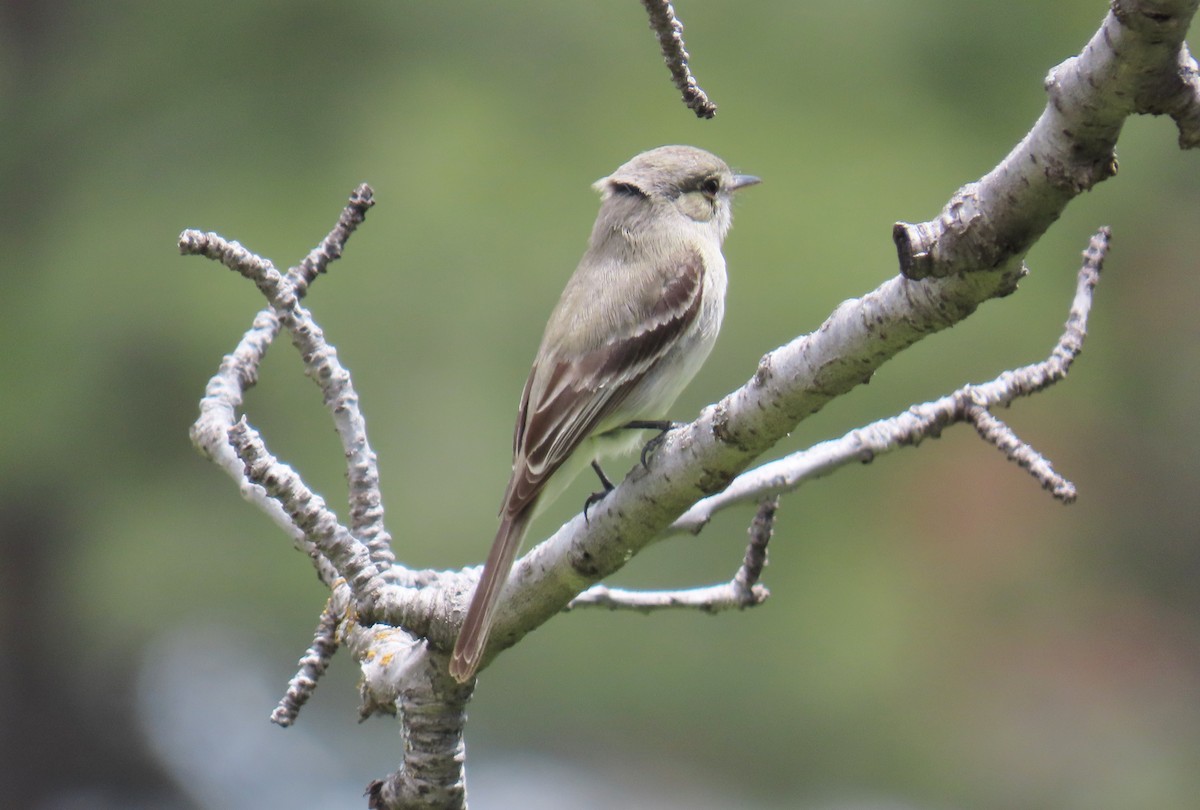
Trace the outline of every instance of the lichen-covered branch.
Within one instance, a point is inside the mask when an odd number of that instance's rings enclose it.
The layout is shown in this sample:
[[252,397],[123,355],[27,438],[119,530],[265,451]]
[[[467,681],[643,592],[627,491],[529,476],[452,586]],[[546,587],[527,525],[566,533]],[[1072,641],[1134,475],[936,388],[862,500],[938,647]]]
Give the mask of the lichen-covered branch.
[[474,684],[461,685],[448,674],[445,656],[432,656],[425,641],[400,629],[380,625],[372,628],[355,627],[350,633],[347,643],[356,659],[362,662],[362,718],[377,712],[398,713],[403,723],[403,754],[400,767],[384,779],[374,781],[367,786],[368,807],[381,809],[440,810],[464,807],[466,798],[463,766],[465,757],[463,734],[466,718],[465,708],[474,689]]

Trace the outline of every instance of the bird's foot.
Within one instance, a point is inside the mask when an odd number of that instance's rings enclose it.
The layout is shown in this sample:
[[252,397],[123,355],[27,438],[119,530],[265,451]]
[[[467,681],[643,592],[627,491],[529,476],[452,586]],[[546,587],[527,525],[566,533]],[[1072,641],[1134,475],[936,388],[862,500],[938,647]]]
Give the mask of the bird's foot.
[[603,489],[597,492],[591,493],[585,501],[583,512],[585,519],[585,524],[590,525],[588,513],[589,508],[604,499],[615,487],[615,486],[606,475],[600,466],[597,460],[592,460],[591,465],[599,478]]
[[656,451],[670,431],[686,426],[689,423],[669,420],[650,420],[648,421],[632,421],[623,426],[624,428],[643,430],[648,429],[660,431],[644,445],[640,455],[640,460],[643,468],[648,468],[649,457]]

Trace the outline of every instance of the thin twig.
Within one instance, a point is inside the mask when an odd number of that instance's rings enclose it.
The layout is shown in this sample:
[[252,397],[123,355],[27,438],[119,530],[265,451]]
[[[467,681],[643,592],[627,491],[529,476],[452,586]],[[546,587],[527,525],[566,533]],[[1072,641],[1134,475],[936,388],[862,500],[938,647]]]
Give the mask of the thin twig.
[[758,582],[767,561],[767,547],[773,533],[774,524],[779,504],[779,495],[772,495],[762,500],[748,530],[749,540],[742,565],[733,579],[733,585],[742,595],[744,602],[748,605],[755,602],[753,588]]
[[[353,389],[346,390],[350,375],[330,374],[328,388],[322,388],[334,414],[347,456],[347,471],[350,513],[350,529],[370,550],[372,558],[384,571],[389,571],[394,561],[390,536],[385,527],[377,460],[366,441],[365,428]],[[375,204],[373,188],[364,183],[354,189],[334,228],[300,263],[289,270],[288,278],[292,280],[298,297],[303,297],[309,284],[317,275],[326,272],[329,263],[341,257],[348,239],[365,220],[367,211]],[[318,371],[318,384],[323,379]]]
[[712,119],[717,111],[717,105],[711,101],[697,83],[688,64],[690,57],[686,49],[682,34],[684,28],[669,0],[641,0],[649,15],[650,26],[656,33],[665,60],[675,85],[680,91],[685,105],[694,111],[698,118]]
[[717,613],[733,609],[742,609],[763,603],[769,596],[769,590],[760,583],[751,587],[749,598],[731,581],[715,585],[689,589],[654,591],[650,590],[638,591],[608,587],[602,584],[592,586],[571,600],[564,610],[587,607],[600,607],[612,610],[628,610],[647,614],[667,609],[679,609],[698,610],[708,613]]
[[299,669],[289,682],[286,693],[271,715],[271,721],[282,727],[292,726],[301,708],[313,694],[320,678],[326,671],[338,648],[337,633],[340,617],[333,607],[333,601],[329,600],[320,615],[313,642],[299,661]]
[[[259,366],[281,327],[279,311],[270,305],[258,313],[249,329],[232,352],[224,357],[216,374],[210,379],[200,404],[200,414],[190,430],[193,444],[239,483],[243,496],[261,509],[292,538],[298,548],[311,556],[313,550],[301,531],[292,524],[277,502],[266,496],[261,488],[246,484],[242,464],[228,442],[228,432],[234,423],[247,391],[257,383]],[[199,255],[217,260],[248,278],[270,277],[272,291],[289,288],[292,302],[303,297],[317,275],[326,271],[330,262],[341,256],[347,241],[373,204],[373,191],[363,183],[354,190],[335,227],[303,261],[281,276],[271,262],[214,233],[186,230],[179,237],[179,249],[185,255]],[[381,521],[368,507],[357,507],[355,480],[354,468],[350,471],[352,499],[351,510],[352,519],[361,514],[361,520],[352,523],[373,549],[381,530],[370,531]],[[316,560],[322,580],[337,577],[331,567]]]
[[229,439],[235,451],[245,464],[245,476],[249,481],[262,487],[270,497],[278,501],[295,525],[301,529],[317,551],[332,564],[338,575],[346,580],[358,601],[363,604],[370,604],[375,595],[383,586],[379,569],[371,559],[368,549],[337,521],[336,515],[326,507],[325,501],[306,486],[292,468],[280,462],[268,452],[260,436],[243,418],[230,429]]
[[767,560],[767,546],[772,534],[779,498],[775,495],[763,499],[748,530],[749,540],[742,564],[731,581],[711,586],[676,590],[640,591],[611,588],[599,583],[580,594],[568,604],[566,610],[582,607],[603,607],[612,610],[629,610],[646,613],[667,609],[693,609],[711,613],[715,613],[731,609],[742,609],[762,604],[769,596],[769,590],[758,582]]
[[364,182],[354,189],[335,226],[317,246],[297,265],[289,269],[288,274],[293,282],[298,296],[302,297],[306,294],[309,284],[320,274],[327,272],[328,265],[342,256],[347,240],[365,220],[366,212],[375,204],[372,188]]

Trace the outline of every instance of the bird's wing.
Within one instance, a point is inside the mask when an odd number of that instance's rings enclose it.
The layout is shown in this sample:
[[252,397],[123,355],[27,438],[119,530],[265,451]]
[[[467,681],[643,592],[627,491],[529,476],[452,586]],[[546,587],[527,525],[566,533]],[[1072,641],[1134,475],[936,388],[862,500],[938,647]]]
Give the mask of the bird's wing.
[[526,384],[521,401],[514,439],[514,467],[501,512],[511,517],[532,504],[548,479],[604,420],[613,414],[652,368],[688,328],[700,311],[704,277],[704,263],[698,252],[686,250],[674,262],[677,269],[659,291],[645,297],[645,303],[623,302],[644,309],[628,320],[632,328],[625,334],[617,334],[596,348],[565,358],[550,354],[551,369],[540,369],[535,365]]

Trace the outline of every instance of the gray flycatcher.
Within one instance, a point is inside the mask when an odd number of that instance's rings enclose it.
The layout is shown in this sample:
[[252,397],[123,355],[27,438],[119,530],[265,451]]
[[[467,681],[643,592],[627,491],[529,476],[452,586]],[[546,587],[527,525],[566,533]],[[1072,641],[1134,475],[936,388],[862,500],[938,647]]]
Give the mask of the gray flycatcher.
[[717,156],[690,146],[664,146],[638,155],[593,185],[603,198],[587,249],[551,315],[522,394],[515,429],[512,473],[503,499],[500,525],[453,650],[449,671],[460,683],[472,678],[484,654],[498,601],[528,527],[538,508],[549,503],[585,465],[599,457],[634,450],[642,434],[625,425],[661,419],[710,354],[722,322],[727,279],[721,247],[732,221],[731,198],[735,190],[761,182],[754,176],[734,174]]

